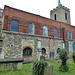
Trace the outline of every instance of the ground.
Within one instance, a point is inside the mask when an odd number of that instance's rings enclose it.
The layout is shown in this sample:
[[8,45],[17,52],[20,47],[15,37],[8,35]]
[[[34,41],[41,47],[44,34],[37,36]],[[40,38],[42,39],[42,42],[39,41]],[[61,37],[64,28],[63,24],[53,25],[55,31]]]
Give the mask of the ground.
[[[51,64],[49,65],[54,65],[54,75],[75,75],[75,66],[74,68],[75,63],[74,65],[73,60],[70,60],[73,62],[69,62],[68,64],[69,68],[69,71],[67,72],[61,72],[59,71],[59,67],[61,64],[56,61],[57,62],[53,62],[47,61]],[[27,64],[23,64],[23,69],[22,70],[12,71],[3,71],[1,72],[0,70],[0,75],[32,75],[31,67],[33,67],[31,65],[33,64],[31,63]]]

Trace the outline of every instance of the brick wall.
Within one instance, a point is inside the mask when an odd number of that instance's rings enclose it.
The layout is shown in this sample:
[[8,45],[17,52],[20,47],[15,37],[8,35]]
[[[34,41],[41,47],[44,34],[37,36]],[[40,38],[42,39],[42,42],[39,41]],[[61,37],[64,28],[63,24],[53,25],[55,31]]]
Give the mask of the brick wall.
[[28,25],[29,23],[33,23],[35,26],[35,34],[38,35],[43,35],[43,26],[47,26],[48,28],[48,36],[52,36],[53,38],[54,34],[54,29],[57,28],[58,30],[58,37],[63,38],[63,30],[62,30],[64,26],[65,30],[65,37],[67,40],[68,36],[68,31],[70,30],[72,34],[72,39],[75,39],[75,34],[74,36],[75,31],[75,27],[70,25],[59,22],[49,19],[42,17],[38,15],[33,14],[23,11],[13,8],[6,6],[5,6],[3,14],[5,16],[4,21],[4,25],[3,30],[11,31],[10,30],[10,23],[12,19],[14,19],[18,20],[19,24],[19,32],[26,33],[28,33]]

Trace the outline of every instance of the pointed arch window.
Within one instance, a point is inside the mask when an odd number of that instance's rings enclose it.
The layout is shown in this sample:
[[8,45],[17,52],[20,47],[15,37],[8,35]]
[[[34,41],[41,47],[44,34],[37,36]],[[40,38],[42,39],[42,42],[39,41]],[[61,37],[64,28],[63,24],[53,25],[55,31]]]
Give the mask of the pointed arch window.
[[73,51],[75,51],[75,42],[73,42]]
[[28,34],[34,35],[35,31],[35,27],[33,23],[30,23],[28,26]]
[[48,29],[45,25],[43,28],[43,36],[48,36]]
[[23,56],[32,56],[32,49],[28,47],[24,49],[23,52]]
[[10,31],[18,32],[19,24],[20,23],[16,20],[12,20],[10,26]]
[[68,39],[71,39],[71,31],[68,31]]
[[55,27],[54,32],[54,38],[58,38],[58,31]]
[[68,53],[69,51],[69,43],[70,42],[66,41],[66,49]]

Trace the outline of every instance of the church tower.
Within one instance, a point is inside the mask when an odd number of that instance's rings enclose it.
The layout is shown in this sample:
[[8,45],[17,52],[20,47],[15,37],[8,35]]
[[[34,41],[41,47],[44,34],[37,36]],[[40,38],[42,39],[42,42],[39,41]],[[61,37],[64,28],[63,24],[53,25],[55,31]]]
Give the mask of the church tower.
[[69,8],[68,8],[64,6],[62,6],[62,3],[61,5],[60,0],[58,2],[58,6],[54,9],[50,11],[50,13],[51,19],[62,22],[67,24],[71,24],[70,21],[70,12]]

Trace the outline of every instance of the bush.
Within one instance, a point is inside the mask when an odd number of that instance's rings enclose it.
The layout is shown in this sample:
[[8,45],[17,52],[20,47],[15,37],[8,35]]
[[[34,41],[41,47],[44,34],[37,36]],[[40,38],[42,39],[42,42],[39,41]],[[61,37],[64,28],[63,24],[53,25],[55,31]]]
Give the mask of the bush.
[[64,72],[68,71],[68,67],[66,63],[66,62],[68,59],[69,58],[67,53],[65,49],[61,49],[63,50],[60,50],[59,57],[62,61],[62,63],[60,67],[59,66],[59,70]]
[[47,62],[45,61],[36,61],[33,63],[32,74],[33,75],[44,75],[44,70],[47,64]]
[[72,57],[75,64],[75,51],[74,50]]

